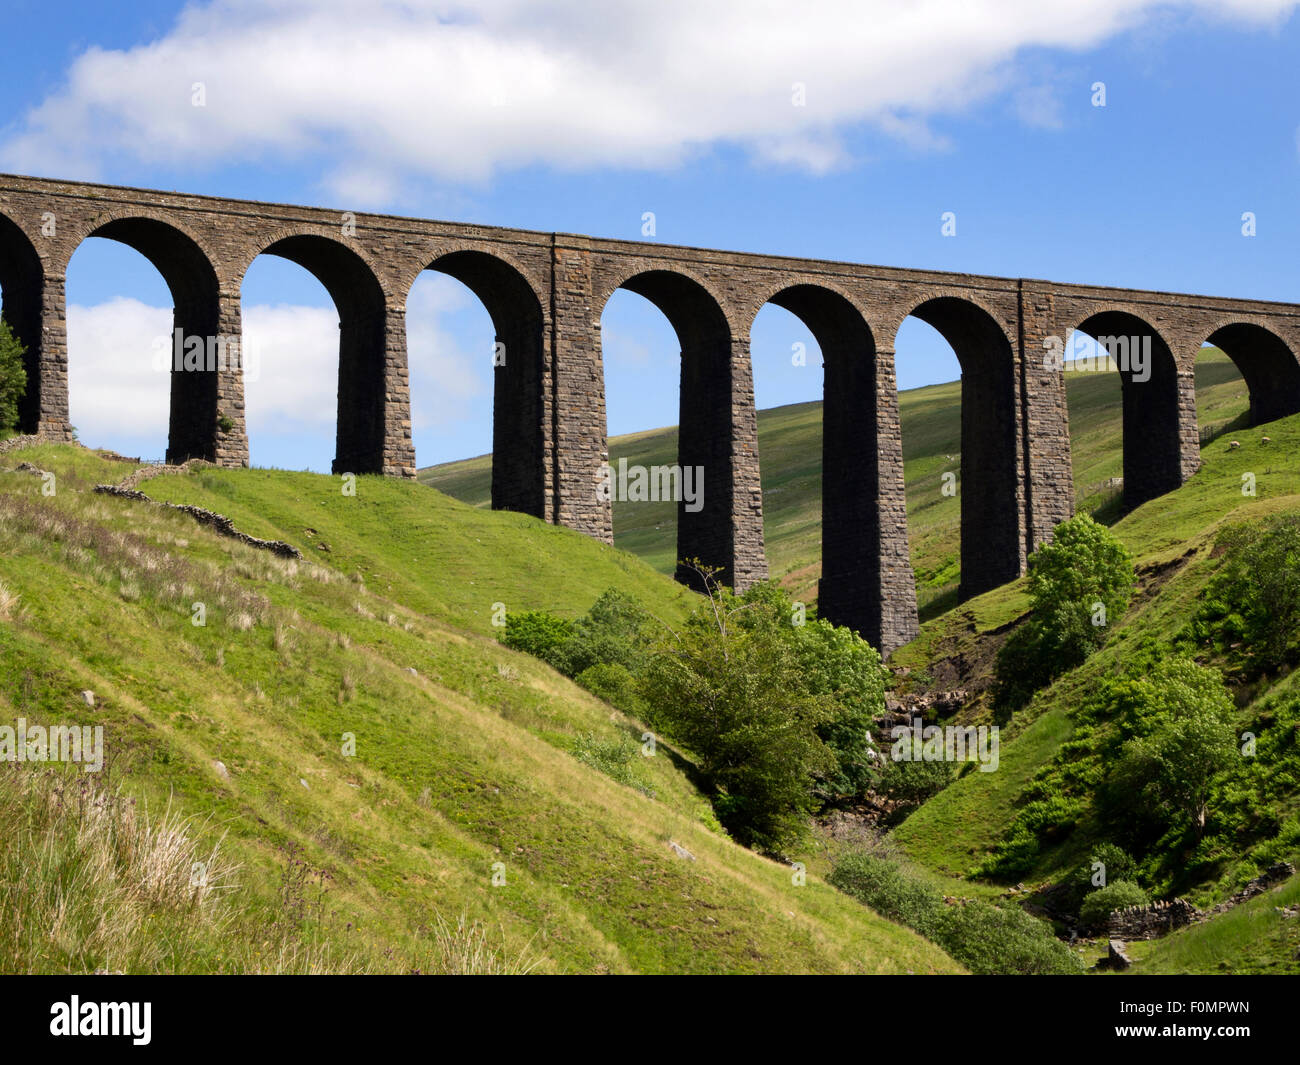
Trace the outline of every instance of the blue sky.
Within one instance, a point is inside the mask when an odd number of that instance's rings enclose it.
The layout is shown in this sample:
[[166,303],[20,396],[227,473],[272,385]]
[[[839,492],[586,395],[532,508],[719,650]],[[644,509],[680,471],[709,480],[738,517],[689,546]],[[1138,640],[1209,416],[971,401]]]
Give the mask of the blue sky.
[[[654,211],[660,241],[865,262],[1293,301],[1300,298],[1300,72],[1300,20],[1284,0],[1165,3],[940,0],[906,5],[623,2],[364,3],[354,0],[219,0],[215,3],[56,4],[9,0],[0,16],[0,171],[640,239],[643,211]],[[95,239],[74,256],[68,279],[72,416],[86,442],[155,457],[165,449],[166,379],[150,370],[150,339],[168,330],[170,301],[160,276],[130,248]],[[265,355],[247,394],[254,463],[326,470],[332,457],[336,319],[324,289],[299,267],[266,257],[253,265],[243,290],[246,325]],[[421,465],[484,452],[490,445],[492,327],[476,299],[453,281],[426,274],[408,305],[417,460]],[[677,347],[667,320],[637,296],[620,292],[603,315],[610,430],[613,434],[676,421]],[[753,352],[759,407],[819,398],[822,376],[811,338],[796,318],[769,306],[754,327]],[[929,327],[909,321],[897,341],[901,387],[957,377],[956,358]],[[198,114],[189,104],[192,83],[205,81],[209,105]],[[812,354],[806,367],[791,366],[791,345],[802,341]],[[940,236],[942,212],[956,212],[957,236]],[[1255,212],[1257,236],[1242,237],[1241,214]],[[1093,83],[1105,82],[1106,107],[1093,107]],[[806,106],[793,106],[794,84],[804,85]]]

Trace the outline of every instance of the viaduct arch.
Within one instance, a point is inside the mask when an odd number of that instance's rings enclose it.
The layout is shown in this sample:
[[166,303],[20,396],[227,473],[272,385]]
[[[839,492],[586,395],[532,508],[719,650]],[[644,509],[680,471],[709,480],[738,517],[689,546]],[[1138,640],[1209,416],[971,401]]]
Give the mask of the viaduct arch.
[[[308,269],[327,288],[340,314],[336,471],[414,477],[404,300],[420,273],[431,268],[458,278],[483,301],[496,331],[492,502],[612,542],[611,504],[597,489],[608,458],[600,319],[606,300],[620,287],[642,294],[666,314],[681,344],[680,462],[705,469],[704,506],[690,513],[680,503],[678,558],[699,557],[740,588],[767,577],[749,329],[760,308],[769,301],[800,317],[822,348],[825,368],[821,611],[852,626],[887,653],[917,632],[914,580],[910,569],[893,345],[898,326],[911,314],[929,323],[951,343],[962,368],[962,598],[1023,573],[1027,555],[1073,512],[1068,416],[1059,353],[1074,330],[1097,337],[1122,336],[1151,354],[1150,373],[1123,372],[1126,502],[1133,506],[1182,484],[1200,461],[1192,364],[1203,341],[1221,345],[1244,374],[1256,422],[1300,412],[1300,309],[1298,305],[797,259],[0,175],[0,280],[4,315],[26,347],[29,387],[21,408],[21,430],[52,440],[69,440],[65,278],[67,263],[83,239],[95,235],[128,243],[154,262],[173,295],[175,325],[189,337],[240,339],[240,286],[249,264],[261,253],[282,256]],[[229,467],[249,463],[241,364],[238,359],[171,371],[168,461],[198,456]]]

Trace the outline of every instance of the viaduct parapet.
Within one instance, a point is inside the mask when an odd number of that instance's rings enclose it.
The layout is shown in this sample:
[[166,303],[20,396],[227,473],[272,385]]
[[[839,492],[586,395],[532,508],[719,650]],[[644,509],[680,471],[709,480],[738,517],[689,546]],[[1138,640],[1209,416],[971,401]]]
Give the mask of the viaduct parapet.
[[[738,588],[767,577],[749,328],[769,301],[797,315],[817,340],[824,358],[821,616],[852,626],[887,652],[915,635],[919,626],[908,539],[894,349],[898,328],[909,315],[929,323],[952,345],[962,369],[960,596],[975,595],[1022,574],[1028,554],[1073,512],[1070,438],[1060,353],[1074,330],[1150,353],[1141,370],[1122,366],[1125,503],[1133,506],[1179,486],[1199,465],[1193,361],[1205,341],[1226,350],[1245,378],[1256,422],[1300,411],[1300,306],[1294,305],[759,255],[0,175],[0,279],[4,315],[27,348],[29,386],[21,410],[21,430],[55,440],[69,439],[65,278],[70,257],[87,237],[108,237],[133,247],[157,266],[174,298],[174,324],[184,337],[239,338],[241,280],[259,254],[277,255],[302,265],[324,284],[340,313],[336,471],[414,476],[405,319],[406,296],[423,270],[453,275],[479,296],[493,321],[502,364],[495,368],[492,506],[533,515],[612,543],[611,503],[597,489],[608,457],[600,321],[607,300],[620,287],[647,297],[669,318],[681,345],[679,463],[705,469],[704,506],[679,506],[677,557],[718,565]],[[172,369],[167,461],[198,457],[233,467],[249,463],[242,369],[234,359]]]

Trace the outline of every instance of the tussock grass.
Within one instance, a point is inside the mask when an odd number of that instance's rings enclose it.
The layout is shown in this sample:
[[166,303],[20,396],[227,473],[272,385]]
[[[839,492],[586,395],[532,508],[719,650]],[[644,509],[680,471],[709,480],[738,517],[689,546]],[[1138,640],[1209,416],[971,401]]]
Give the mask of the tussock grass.
[[0,766],[0,817],[7,828],[0,841],[0,970],[8,972],[171,972],[198,966],[232,924],[231,898],[238,869],[223,853],[220,838],[208,844],[201,840],[212,825],[182,815],[170,804],[154,816],[120,791],[108,789],[89,774],[69,775],[5,763]]

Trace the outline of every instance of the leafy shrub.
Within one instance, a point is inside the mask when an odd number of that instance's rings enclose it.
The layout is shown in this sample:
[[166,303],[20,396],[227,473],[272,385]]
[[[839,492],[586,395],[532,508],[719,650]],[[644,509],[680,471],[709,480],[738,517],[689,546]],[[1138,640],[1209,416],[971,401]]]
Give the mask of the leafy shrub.
[[538,610],[507,614],[503,642],[509,647],[538,657],[562,672],[567,672],[568,663],[564,652],[574,632],[574,623],[547,612]]
[[978,900],[957,905],[947,905],[938,890],[914,879],[896,862],[855,850],[838,858],[829,877],[830,883],[890,919],[904,924],[933,941],[972,972],[980,974],[1074,974],[1083,967],[1071,950],[1053,936],[1049,926],[1014,907],[1002,908]]
[[1104,643],[1114,622],[1122,617],[1128,606],[1135,581],[1132,556],[1110,531],[1083,513],[1055,527],[1052,542],[1041,546],[1029,558],[1029,589],[1033,610],[1030,620],[1008,639],[999,653],[995,668],[994,703],[1003,713],[1023,707],[1034,692],[1064,672],[1079,665]]
[[19,402],[26,393],[27,379],[24,358],[27,350],[12,332],[7,322],[0,318],[0,432],[10,432],[18,428]]
[[1049,925],[1014,906],[1001,907],[979,900],[945,908],[940,916],[936,936],[939,943],[949,954],[975,974],[1046,975],[1078,975],[1084,967],[1078,956],[1053,935]]
[[878,782],[879,772],[869,734],[875,717],[883,710],[886,674],[877,650],[847,627],[834,625],[823,619],[805,619],[795,609],[788,592],[773,581],[757,583],[736,600],[735,624],[746,632],[769,631],[788,645],[798,666],[786,682],[824,703],[830,715],[815,731],[836,759],[835,767],[818,775],[816,791],[820,800],[827,803],[862,794]]
[[[1102,842],[1092,848],[1089,859],[1080,865],[1070,877],[1068,883],[1076,904],[1093,891],[1119,881],[1137,881],[1137,864],[1131,856],[1121,848],[1109,842]],[[1094,869],[1094,865],[1099,865],[1100,869]]]
[[859,851],[852,851],[837,859],[828,880],[832,885],[862,902],[884,917],[907,926],[931,939],[935,939],[945,904],[940,891],[906,875],[897,862]]
[[637,716],[644,716],[645,704],[641,696],[636,678],[622,665],[615,663],[599,663],[589,667],[574,678],[578,685],[621,710]]
[[580,735],[575,741],[573,753],[578,760],[621,784],[632,787],[650,797],[654,797],[654,790],[642,780],[633,768],[639,755],[639,745],[629,736],[622,733],[606,738],[590,731]]
[[1161,663],[1150,675],[1110,685],[1111,702],[1123,716],[1122,730],[1132,737],[1123,744],[1105,790],[1111,810],[1130,819],[1135,826],[1189,824],[1200,838],[1204,828],[1212,783],[1216,775],[1236,764],[1235,714],[1232,699],[1224,687],[1220,673],[1185,656],[1174,656]]
[[836,758],[836,768],[821,777],[817,790],[824,801],[859,795],[875,785],[880,775],[869,736],[874,718],[884,707],[885,672],[878,652],[851,629],[814,618],[802,626],[791,626],[801,681],[808,694],[829,699],[833,707],[832,716],[818,728],[818,735]]
[[1220,533],[1215,544],[1225,551],[1219,570],[1206,588],[1204,600],[1191,626],[1194,635],[1226,654],[1239,649],[1249,665],[1256,670],[1272,670],[1294,659],[1294,641],[1300,624],[1300,515],[1290,511],[1265,519],[1231,526]]
[[1146,892],[1135,882],[1128,880],[1114,880],[1105,886],[1089,893],[1084,899],[1079,911],[1080,922],[1087,928],[1101,929],[1112,911],[1132,906],[1146,906],[1150,901]]
[[816,806],[815,782],[836,769],[836,759],[816,731],[833,717],[833,705],[826,698],[810,695],[800,680],[799,659],[783,626],[762,622],[760,612],[713,581],[711,572],[705,574],[710,599],[694,611],[680,631],[664,637],[651,655],[639,680],[652,722],[692,751],[721,821],[741,843],[775,852],[801,837]]
[[641,668],[650,643],[649,624],[651,615],[632,598],[618,589],[609,589],[600,596],[586,615],[575,623],[565,654],[566,670],[573,677],[596,665],[617,665],[634,674]]
[[923,744],[905,737],[901,742],[910,743],[912,758],[906,759],[892,757],[894,749],[890,747],[890,755],[884,763],[878,790],[897,801],[909,804],[920,804],[932,797],[948,785],[954,777],[954,765],[944,760],[924,760],[921,756]]

